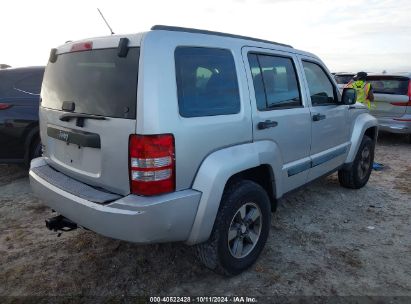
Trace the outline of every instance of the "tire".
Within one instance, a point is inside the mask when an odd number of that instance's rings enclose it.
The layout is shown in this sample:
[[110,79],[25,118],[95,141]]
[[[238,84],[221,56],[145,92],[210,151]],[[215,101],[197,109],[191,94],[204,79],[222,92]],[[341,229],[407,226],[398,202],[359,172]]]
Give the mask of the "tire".
[[375,144],[373,140],[368,136],[364,135],[356,156],[352,165],[350,169],[342,169],[338,171],[338,176],[340,184],[344,187],[354,189],[358,189],[364,186],[368,181],[371,173],[374,160],[374,156]]
[[41,143],[39,139],[36,139],[33,143],[31,147],[30,155],[29,160],[29,164],[32,159],[42,156],[42,150]]
[[[208,241],[196,246],[197,255],[200,261],[207,267],[218,273],[231,276],[236,275],[240,273],[249,267],[256,261],[265,245],[269,232],[271,219],[270,200],[265,190],[258,184],[252,181],[247,180],[243,180],[230,185],[224,192],[211,235]],[[244,214],[245,221],[242,220]]]

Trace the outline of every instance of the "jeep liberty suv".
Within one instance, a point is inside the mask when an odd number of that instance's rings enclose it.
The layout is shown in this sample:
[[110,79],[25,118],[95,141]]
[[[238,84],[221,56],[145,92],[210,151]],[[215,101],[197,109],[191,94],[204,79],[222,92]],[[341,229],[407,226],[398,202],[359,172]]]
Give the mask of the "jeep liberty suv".
[[294,49],[290,46],[258,39],[215,32],[165,26],[154,26],[150,31],[131,35],[116,35],[67,43],[51,51],[41,91],[40,122],[41,139],[44,145],[43,156],[32,160],[30,174],[32,188],[36,195],[60,215],[47,221],[49,229],[81,226],[108,237],[138,243],[181,242],[196,246],[199,258],[206,266],[220,273],[235,275],[252,265],[261,253],[269,234],[271,214],[276,208],[276,201],[286,193],[315,179],[338,170],[339,180],[343,187],[360,188],[366,184],[370,176],[377,133],[377,121],[362,104],[355,104],[355,91],[347,88],[341,96],[331,75],[321,60],[312,54]]

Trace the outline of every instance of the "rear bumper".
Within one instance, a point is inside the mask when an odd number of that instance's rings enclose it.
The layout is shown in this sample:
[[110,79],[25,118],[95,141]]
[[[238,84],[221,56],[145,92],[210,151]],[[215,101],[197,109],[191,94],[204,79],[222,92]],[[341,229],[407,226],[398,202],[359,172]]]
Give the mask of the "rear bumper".
[[184,241],[188,239],[194,220],[201,195],[197,190],[186,190],[153,197],[142,197],[134,195],[130,195],[123,197],[104,205],[82,198],[58,187],[34,172],[33,168],[44,166],[48,166],[42,157],[32,161],[30,172],[30,182],[34,193],[48,206],[77,224],[108,237],[138,243],[156,243],[163,242]]
[[[378,118],[379,128],[379,130],[388,132],[392,133],[407,134],[411,134],[411,115],[407,114],[397,119],[401,119],[400,120],[396,120],[392,118],[383,118],[385,117]],[[403,120],[410,120],[408,121],[401,121]]]

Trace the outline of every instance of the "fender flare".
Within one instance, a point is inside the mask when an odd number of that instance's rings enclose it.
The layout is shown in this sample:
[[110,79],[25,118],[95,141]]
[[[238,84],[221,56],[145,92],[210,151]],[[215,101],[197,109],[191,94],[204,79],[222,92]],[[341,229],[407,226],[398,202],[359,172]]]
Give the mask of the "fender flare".
[[[360,145],[363,137],[367,129],[374,127],[376,127],[378,133],[378,123],[377,119],[368,113],[363,113],[358,116],[355,121],[353,125],[353,129],[351,135],[351,146],[346,159],[345,163],[348,164],[352,163],[354,160]],[[376,141],[376,138],[372,139]]]
[[192,189],[202,192],[200,201],[189,237],[185,243],[192,245],[206,241],[210,236],[220,204],[224,189],[229,178],[242,171],[263,165],[270,165],[272,170],[275,186],[275,196],[279,198],[282,194],[281,176],[282,160],[279,148],[273,141],[258,141],[225,148],[212,153],[204,159],[200,167],[195,178]]

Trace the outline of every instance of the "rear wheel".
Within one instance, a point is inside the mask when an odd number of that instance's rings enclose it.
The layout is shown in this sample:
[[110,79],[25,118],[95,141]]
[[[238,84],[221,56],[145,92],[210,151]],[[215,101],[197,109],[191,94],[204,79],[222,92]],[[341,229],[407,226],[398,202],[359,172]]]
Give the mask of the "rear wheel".
[[229,275],[235,275],[240,273],[249,267],[256,261],[262,250],[266,242],[269,232],[271,216],[270,203],[268,196],[264,189],[257,183],[248,180],[244,180],[229,186],[224,193],[221,203],[210,238],[207,242],[197,245],[197,254],[202,263],[207,267],[219,273]]
[[339,181],[341,185],[348,188],[357,189],[363,187],[368,181],[371,173],[374,160],[374,155],[375,145],[371,138],[365,135],[363,138],[353,163],[350,169],[342,169],[338,171],[338,175]]
[[42,154],[41,142],[40,139],[36,139],[31,146],[30,157],[29,162],[33,159],[41,156]]

